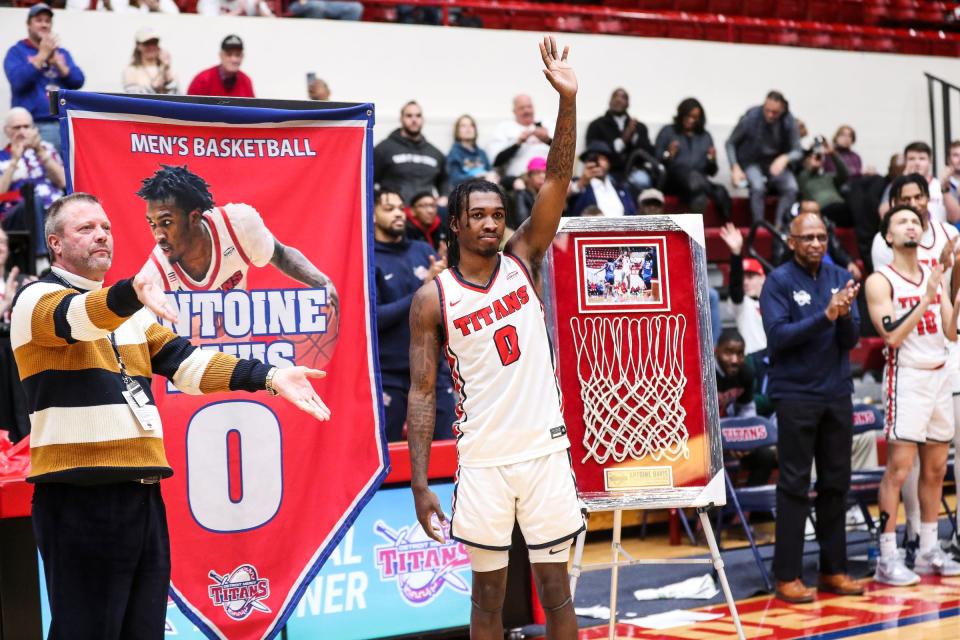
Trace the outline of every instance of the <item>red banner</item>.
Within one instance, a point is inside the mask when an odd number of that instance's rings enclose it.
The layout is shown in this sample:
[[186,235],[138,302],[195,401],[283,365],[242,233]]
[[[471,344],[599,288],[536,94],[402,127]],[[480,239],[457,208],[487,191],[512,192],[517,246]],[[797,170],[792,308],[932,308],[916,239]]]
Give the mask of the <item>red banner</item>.
[[[331,421],[322,424],[278,398],[243,392],[197,396],[179,392],[157,377],[152,390],[162,415],[166,453],[176,474],[162,483],[171,537],[172,594],[180,607],[209,637],[250,638],[272,637],[292,611],[304,589],[384,476],[387,454],[378,413],[378,383],[370,285],[372,242],[368,215],[372,108],[361,104],[318,112],[176,103],[64,92],[72,189],[97,194],[113,224],[116,250],[108,281],[132,276],[143,268],[162,280],[181,316],[173,330],[206,348],[261,359],[277,366],[306,365],[328,371],[314,386],[332,411]],[[144,180],[156,176],[163,165],[181,167],[208,184],[214,206],[201,213],[207,246],[188,246],[136,195]]]

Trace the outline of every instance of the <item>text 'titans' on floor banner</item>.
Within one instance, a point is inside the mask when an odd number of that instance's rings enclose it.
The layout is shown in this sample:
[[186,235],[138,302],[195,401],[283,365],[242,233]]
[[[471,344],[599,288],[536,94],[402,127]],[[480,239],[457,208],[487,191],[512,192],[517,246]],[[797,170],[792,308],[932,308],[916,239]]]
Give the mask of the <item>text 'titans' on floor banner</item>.
[[[309,584],[386,475],[387,455],[377,400],[380,396],[374,324],[371,206],[373,105],[183,98],[168,100],[64,91],[58,99],[70,189],[98,195],[113,225],[115,253],[107,283],[143,272],[160,282],[180,315],[172,330],[205,348],[263,360],[278,366],[306,365],[328,371],[315,387],[332,411],[331,421],[321,424],[280,399],[258,394],[187,395],[157,377],[152,390],[162,415],[166,450],[175,475],[162,483],[171,537],[172,567],[171,595],[187,617],[211,638],[249,639],[273,637],[293,611]],[[178,202],[164,196],[172,190],[187,194]],[[150,191],[137,196],[147,178]]]

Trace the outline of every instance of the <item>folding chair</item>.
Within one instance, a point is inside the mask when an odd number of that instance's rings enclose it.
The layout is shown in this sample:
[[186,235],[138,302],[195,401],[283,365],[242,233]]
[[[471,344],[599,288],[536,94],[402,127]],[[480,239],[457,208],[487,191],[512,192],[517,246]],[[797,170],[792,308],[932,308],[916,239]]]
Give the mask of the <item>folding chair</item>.
[[[776,485],[768,485],[738,488],[734,487],[726,468],[724,472],[727,489],[728,505],[732,505],[740,521],[767,591],[773,591],[773,584],[757,546],[752,528],[748,522],[744,512],[763,511],[776,515]],[[775,446],[777,442],[777,426],[770,420],[760,416],[739,418],[725,418],[720,420],[720,429],[724,452],[750,452],[763,447]],[[722,525],[722,510],[718,510],[717,521],[717,539],[720,540]]]

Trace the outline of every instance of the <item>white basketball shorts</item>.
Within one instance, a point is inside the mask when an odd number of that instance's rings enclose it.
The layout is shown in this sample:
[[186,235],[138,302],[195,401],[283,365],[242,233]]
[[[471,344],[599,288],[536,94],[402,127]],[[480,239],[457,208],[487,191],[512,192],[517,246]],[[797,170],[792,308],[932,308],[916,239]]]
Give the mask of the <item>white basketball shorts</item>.
[[954,407],[952,391],[954,370],[949,365],[935,369],[922,369],[901,367],[885,367],[883,385],[885,400],[885,433],[888,440],[922,443],[930,442],[947,443],[952,441],[955,429],[954,420]]
[[510,548],[514,521],[518,522],[529,549],[541,549],[554,546],[572,539],[585,528],[568,451],[564,450],[533,459],[508,465],[489,467],[463,467],[459,469],[453,499],[450,531],[453,538],[467,545],[488,550],[506,550]]

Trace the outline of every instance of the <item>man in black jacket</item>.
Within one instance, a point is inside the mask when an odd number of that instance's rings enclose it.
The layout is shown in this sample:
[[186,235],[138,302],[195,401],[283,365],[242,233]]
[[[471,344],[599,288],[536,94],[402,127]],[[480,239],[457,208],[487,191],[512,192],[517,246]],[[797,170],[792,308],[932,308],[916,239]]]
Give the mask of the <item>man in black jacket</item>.
[[[409,203],[414,195],[423,191],[429,191],[438,196],[444,195],[446,188],[445,156],[440,150],[428,142],[422,134],[423,116],[421,107],[414,101],[410,101],[401,109],[401,127],[395,130],[374,148],[374,178],[381,189],[398,192],[404,201]],[[445,207],[445,197],[440,204]]]
[[611,172],[616,178],[629,180],[634,189],[638,192],[655,185],[654,171],[647,164],[653,160],[653,146],[650,141],[647,127],[627,113],[629,106],[629,95],[624,88],[616,88],[610,98],[608,112],[590,123],[586,133],[586,142],[603,141],[614,151],[610,158]]

